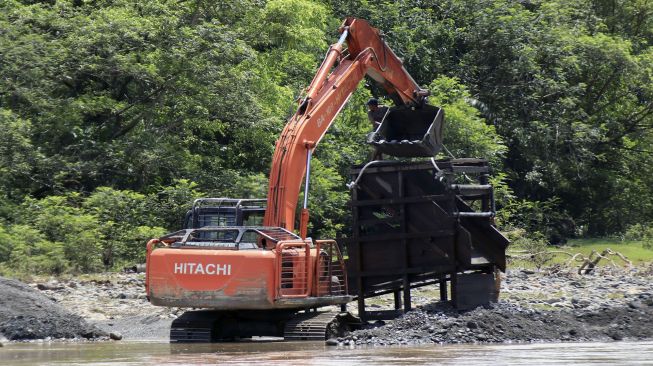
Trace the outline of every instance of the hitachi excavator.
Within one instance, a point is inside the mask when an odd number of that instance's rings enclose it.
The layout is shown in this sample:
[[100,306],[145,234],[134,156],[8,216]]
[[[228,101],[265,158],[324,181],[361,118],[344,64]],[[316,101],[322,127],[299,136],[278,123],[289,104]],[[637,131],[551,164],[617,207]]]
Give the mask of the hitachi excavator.
[[[289,120],[276,144],[269,179],[269,188],[266,206],[256,200],[215,199],[196,203],[187,221],[187,228],[149,241],[147,247],[146,289],[149,300],[153,305],[202,309],[187,312],[174,321],[171,328],[171,342],[207,342],[256,336],[281,336],[287,339],[323,340],[356,325],[355,318],[346,313],[315,311],[325,306],[342,305],[352,300],[347,288],[347,275],[341,254],[334,240],[314,240],[307,237],[309,214],[307,206],[309,189],[311,154],[366,74],[380,84],[396,105],[392,108],[393,124],[384,124],[388,141],[372,141],[378,149],[401,156],[433,156],[441,146],[442,112],[424,102],[428,92],[420,88],[404,68],[401,61],[386,44],[379,31],[362,19],[346,18],[339,29],[341,36],[329,49],[313,80],[300,100],[297,111]],[[298,236],[295,232],[296,210],[302,183],[305,187],[303,207],[300,214]],[[255,221],[246,219],[264,211],[263,226],[247,226]],[[198,208],[201,203],[210,208],[211,214]]]

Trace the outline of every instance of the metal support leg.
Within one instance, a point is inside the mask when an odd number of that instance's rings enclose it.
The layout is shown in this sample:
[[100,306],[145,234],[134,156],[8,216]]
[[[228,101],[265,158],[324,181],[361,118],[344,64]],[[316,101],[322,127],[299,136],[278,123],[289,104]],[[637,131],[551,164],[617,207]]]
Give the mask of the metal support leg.
[[458,282],[458,276],[457,272],[453,272],[451,275],[451,301],[453,306],[457,308],[458,306],[457,299],[457,295],[456,295],[458,288],[457,290]]
[[361,320],[361,321],[366,322],[367,318],[365,310],[365,303],[362,291],[359,291],[358,296],[358,315]]
[[402,306],[401,292],[399,291],[395,291],[394,294],[394,306],[395,310],[400,310]]
[[440,302],[444,302],[448,301],[447,284],[446,275],[442,275],[441,274],[439,283],[440,293]]
[[408,276],[404,276],[403,285],[404,308],[404,311],[407,312],[411,310],[412,309],[411,304],[411,294],[410,283],[408,280]]

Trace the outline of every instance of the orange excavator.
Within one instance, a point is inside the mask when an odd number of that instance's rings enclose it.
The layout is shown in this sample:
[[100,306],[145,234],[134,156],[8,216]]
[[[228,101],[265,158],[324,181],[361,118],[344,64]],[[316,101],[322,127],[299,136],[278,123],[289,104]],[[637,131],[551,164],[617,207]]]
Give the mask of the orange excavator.
[[[432,146],[427,155],[437,153],[439,131],[425,133],[439,109],[425,104],[426,91],[420,88],[404,68],[401,61],[386,44],[379,31],[362,19],[346,18],[339,30],[342,36],[329,49],[323,62],[299,103],[297,111],[289,120],[276,144],[269,180],[269,190],[262,226],[247,226],[251,221],[242,219],[244,211],[247,215],[262,211],[262,203],[258,200],[209,199],[212,215],[195,208],[190,227],[150,241],[147,245],[146,291],[151,304],[160,306],[198,308],[203,310],[188,311],[172,323],[171,342],[205,342],[256,336],[282,336],[286,339],[322,339],[334,336],[356,325],[355,318],[346,313],[316,311],[322,307],[345,304],[353,300],[347,289],[347,275],[342,256],[334,240],[314,240],[307,237],[309,214],[307,207],[311,154],[366,74],[380,84],[397,106],[393,108],[396,112],[395,133],[401,136],[388,141],[390,151],[401,145],[414,145],[415,149],[405,151],[423,150],[424,144]],[[305,184],[304,200],[299,221],[299,235],[295,234],[296,210],[302,184]],[[376,141],[377,148],[382,149],[385,141]],[[407,137],[410,130],[417,130],[413,137]],[[410,152],[404,156],[417,156]]]

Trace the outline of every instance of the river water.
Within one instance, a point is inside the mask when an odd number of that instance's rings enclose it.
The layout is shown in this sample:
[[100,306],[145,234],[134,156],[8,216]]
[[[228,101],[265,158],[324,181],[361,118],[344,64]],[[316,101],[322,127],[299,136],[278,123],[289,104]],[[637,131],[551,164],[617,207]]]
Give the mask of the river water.
[[166,343],[138,342],[47,343],[8,344],[0,349],[0,365],[198,365],[221,364],[300,365],[355,365],[364,364],[387,365],[450,365],[454,364],[483,365],[653,365],[653,341],[639,342],[515,344],[483,345],[463,345],[367,348],[329,347],[322,342],[255,342],[193,345],[173,345]]

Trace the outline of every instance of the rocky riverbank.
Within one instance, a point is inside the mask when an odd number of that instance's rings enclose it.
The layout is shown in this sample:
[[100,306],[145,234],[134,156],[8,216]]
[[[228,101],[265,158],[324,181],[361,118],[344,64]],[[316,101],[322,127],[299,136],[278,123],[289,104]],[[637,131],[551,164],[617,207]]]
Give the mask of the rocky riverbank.
[[152,306],[146,299],[144,279],[144,273],[107,273],[80,277],[76,279],[53,279],[38,281],[28,285],[36,289],[59,305],[84,319],[114,339],[137,340],[167,340],[169,336],[170,323],[183,311],[177,308],[167,308]]
[[[502,281],[501,302],[466,312],[459,312],[435,301],[439,296],[437,287],[424,287],[413,291],[414,310],[393,321],[375,323],[331,343],[346,345],[377,345],[486,342],[573,341],[653,338],[653,266],[630,269],[602,269],[590,275],[579,275],[570,270],[555,270],[535,271],[519,269],[509,270]],[[25,285],[13,280],[0,279],[0,333],[10,340],[54,338],[105,339],[112,333],[114,339],[137,340],[167,340],[170,322],[184,311],[176,308],[163,308],[150,305],[145,296],[143,274],[112,273],[72,279],[47,279]],[[393,301],[391,297],[367,299],[369,306],[380,310],[392,307]],[[351,303],[348,310],[355,312],[355,303]]]

